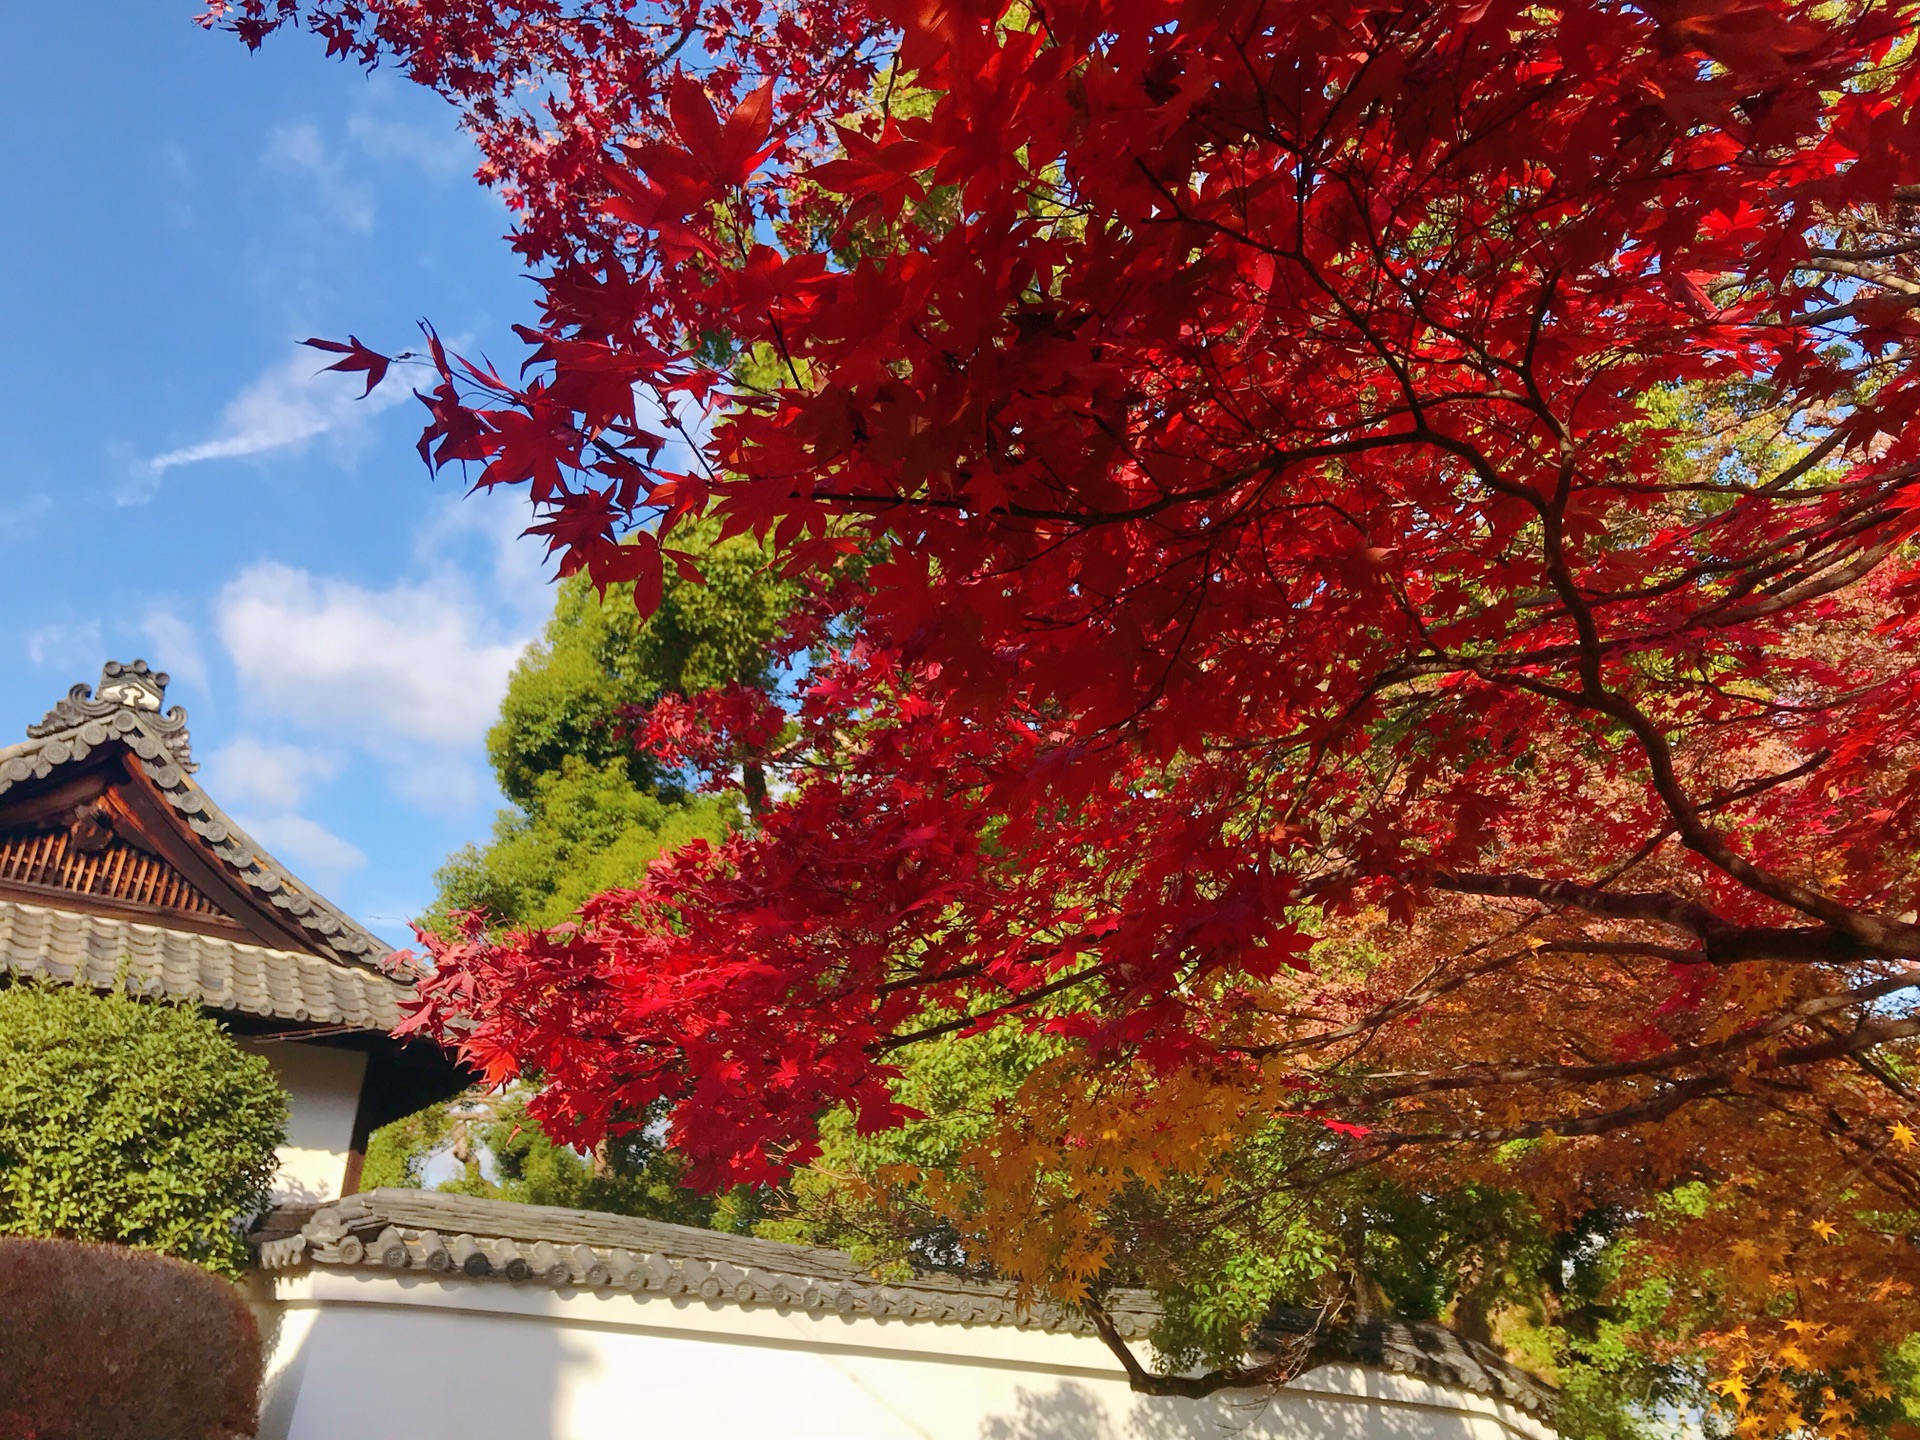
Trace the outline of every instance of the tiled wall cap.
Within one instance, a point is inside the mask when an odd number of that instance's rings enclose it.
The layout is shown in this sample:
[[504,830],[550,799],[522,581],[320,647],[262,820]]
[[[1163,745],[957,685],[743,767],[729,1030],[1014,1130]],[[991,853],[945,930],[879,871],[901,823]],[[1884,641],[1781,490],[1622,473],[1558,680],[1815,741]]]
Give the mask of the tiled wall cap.
[[[764,1306],[934,1324],[984,1324],[1078,1334],[1092,1334],[1091,1321],[1080,1310],[1048,1302],[1024,1303],[1014,1287],[930,1274],[897,1283],[876,1283],[841,1253],[631,1218],[421,1191],[386,1189],[357,1194],[303,1216],[299,1233],[259,1245],[261,1267],[280,1271],[306,1264],[416,1269],[455,1278],[676,1297],[717,1305]],[[1340,1361],[1391,1370],[1495,1396],[1533,1414],[1550,1415],[1557,1393],[1484,1349],[1436,1325],[1396,1321],[1362,1321],[1320,1332],[1317,1312],[1277,1310],[1262,1333],[1273,1346],[1310,1339],[1314,1364]],[[1148,1338],[1160,1314],[1149,1295],[1121,1291],[1108,1297],[1108,1312],[1121,1336],[1133,1342]]]

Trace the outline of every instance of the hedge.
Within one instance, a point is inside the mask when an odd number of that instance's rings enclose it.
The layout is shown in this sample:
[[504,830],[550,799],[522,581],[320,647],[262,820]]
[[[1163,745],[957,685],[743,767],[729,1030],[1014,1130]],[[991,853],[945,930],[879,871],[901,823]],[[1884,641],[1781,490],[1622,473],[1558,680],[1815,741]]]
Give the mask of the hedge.
[[263,1364],[261,1337],[235,1285],[187,1262],[124,1247],[63,1241],[0,1239],[0,1434],[12,1440],[230,1440],[255,1433]]
[[247,1258],[241,1229],[265,1205],[286,1123],[287,1099],[265,1059],[242,1052],[221,1026],[189,1007],[51,985],[17,985],[0,991],[0,1234],[118,1242],[170,1254],[225,1274],[238,1275]]

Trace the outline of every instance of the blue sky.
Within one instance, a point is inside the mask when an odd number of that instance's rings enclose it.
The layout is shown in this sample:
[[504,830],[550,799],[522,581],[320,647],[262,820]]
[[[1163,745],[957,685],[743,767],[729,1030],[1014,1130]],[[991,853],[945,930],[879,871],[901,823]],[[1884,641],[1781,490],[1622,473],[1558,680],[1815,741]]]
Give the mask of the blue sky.
[[506,211],[469,179],[475,159],[444,104],[400,80],[329,62],[311,39],[285,35],[258,54],[191,24],[195,0],[109,0],[109,4],[17,6],[8,14],[9,84],[0,94],[0,192],[6,196],[0,314],[0,733],[12,741],[75,681],[96,679],[102,659],[145,657],[174,676],[170,697],[187,706],[203,783],[268,848],[380,934],[401,942],[447,852],[486,833],[497,804],[482,745],[512,661],[542,623],[552,598],[513,502],[465,498],[455,476],[431,481],[411,449],[421,412],[400,387],[363,404],[298,338],[355,334],[383,349],[408,345],[422,316],[463,347],[518,358],[508,326],[529,316],[533,295],[505,243]]

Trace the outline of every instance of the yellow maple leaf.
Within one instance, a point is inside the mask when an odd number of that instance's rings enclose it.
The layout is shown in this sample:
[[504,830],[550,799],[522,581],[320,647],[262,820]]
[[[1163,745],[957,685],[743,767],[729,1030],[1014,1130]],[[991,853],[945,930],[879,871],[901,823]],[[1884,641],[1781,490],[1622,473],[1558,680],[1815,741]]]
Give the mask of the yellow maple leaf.
[[1899,1144],[1903,1150],[1911,1150],[1920,1140],[1913,1129],[1903,1122],[1899,1122],[1892,1126],[1891,1135],[1895,1142]]
[[1810,1222],[1810,1227],[1818,1237],[1825,1241],[1830,1241],[1838,1234],[1837,1227],[1823,1219]]

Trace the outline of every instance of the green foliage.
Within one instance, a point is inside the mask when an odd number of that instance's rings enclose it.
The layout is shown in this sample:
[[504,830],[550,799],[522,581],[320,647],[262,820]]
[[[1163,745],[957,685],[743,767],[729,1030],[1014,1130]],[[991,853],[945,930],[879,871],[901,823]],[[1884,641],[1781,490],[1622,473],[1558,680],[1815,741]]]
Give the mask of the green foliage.
[[1909,1426],[1920,1426],[1920,1335],[1907,1337],[1895,1347],[1888,1367],[1890,1377],[1897,1387],[1893,1400],[1886,1408],[1892,1412],[1896,1423],[1903,1421]]
[[361,1174],[361,1187],[368,1190],[386,1187],[419,1188],[423,1185],[422,1171],[433,1153],[446,1143],[450,1126],[449,1105],[444,1103],[431,1106],[373,1131],[369,1137]]
[[654,857],[693,838],[718,839],[740,822],[732,797],[688,794],[678,777],[636,751],[624,730],[626,715],[669,694],[691,694],[732,683],[770,687],[768,643],[793,598],[793,586],[766,573],[763,548],[742,538],[715,545],[710,533],[696,529],[673,537],[696,557],[704,583],[691,583],[669,567],[660,608],[644,622],[633,607],[631,586],[614,586],[601,598],[581,576],[562,582],[545,636],[517,664],[487,745],[500,787],[514,807],[499,814],[488,844],[467,846],[450,857],[437,876],[438,896],[425,922],[439,929],[453,910],[480,910],[502,923],[549,926],[559,923],[592,894],[634,883]]
[[541,779],[558,774],[569,760],[596,768],[617,759],[635,788],[677,798],[679,791],[650,759],[636,754],[618,730],[623,711],[670,694],[692,694],[732,682],[766,687],[771,681],[767,644],[793,599],[792,586],[765,573],[763,549],[744,539],[713,545],[698,531],[673,537],[695,555],[704,583],[690,583],[669,566],[659,610],[644,622],[634,609],[631,586],[613,586],[602,599],[581,576],[562,582],[546,635],[517,665],[487,744],[503,793],[526,809],[539,803]]
[[838,1248],[881,1273],[899,1275],[915,1270],[968,1271],[974,1269],[950,1225],[939,1219],[915,1186],[875,1184],[897,1167],[938,1170],[954,1164],[968,1146],[982,1139],[995,1124],[999,1106],[1013,1097],[1032,1069],[1059,1049],[1055,1041],[1006,1026],[983,1033],[914,1047],[904,1054],[895,1093],[925,1118],[862,1137],[850,1112],[837,1109],[822,1121],[822,1155],[766,1203],[767,1215],[754,1229],[763,1238]]
[[1121,1223],[1129,1245],[1117,1258],[1132,1280],[1148,1284],[1162,1296],[1166,1315],[1153,1336],[1155,1350],[1169,1367],[1230,1364],[1241,1356],[1248,1333],[1276,1302],[1445,1323],[1471,1338],[1493,1344],[1495,1319],[1540,1295],[1553,1251],[1549,1232],[1521,1199],[1507,1190],[1469,1183],[1415,1186],[1372,1170],[1341,1176],[1304,1189],[1286,1177],[1329,1170],[1326,1133],[1315,1124],[1281,1121],[1268,1126],[1226,1160],[1223,1173],[1197,1180],[1183,1177],[1130,1198]]
[[[660,609],[644,622],[633,607],[632,586],[613,586],[603,598],[581,576],[562,582],[545,636],[518,662],[488,741],[489,757],[512,808],[499,813],[487,844],[467,846],[450,857],[437,876],[438,896],[424,923],[442,928],[453,911],[476,910],[503,924],[552,927],[594,894],[634,883],[656,856],[695,838],[720,839],[741,821],[733,797],[688,793],[679,778],[636,750],[624,732],[628,714],[669,694],[692,694],[733,683],[772,688],[769,642],[794,598],[794,586],[766,572],[764,548],[744,538],[716,544],[711,528],[676,531],[673,544],[692,553],[704,580],[693,584],[668,567]],[[371,1136],[363,1177],[364,1185],[419,1185],[429,1159],[451,1148],[464,1172],[442,1188],[489,1197],[622,1213],[717,1228],[744,1228],[758,1218],[758,1198],[746,1192],[706,1198],[681,1186],[682,1164],[660,1146],[658,1123],[615,1141],[593,1160],[549,1140],[518,1096],[469,1098],[397,1121]]]
[[656,790],[637,787],[630,778],[631,763],[616,757],[598,764],[566,758],[558,770],[532,776],[524,809],[502,811],[495,822],[492,841],[484,848],[468,845],[451,857],[438,873],[437,917],[458,910],[477,910],[502,920],[542,927],[558,924],[594,894],[633,883],[656,856],[693,838],[717,839],[736,823],[737,808],[730,797],[703,795],[666,799]]
[[1605,1210],[1592,1212],[1569,1232],[1557,1237],[1548,1293],[1505,1317],[1498,1336],[1510,1356],[1559,1387],[1563,1395],[1555,1426],[1567,1440],[1654,1440],[1678,1429],[1677,1417],[1706,1409],[1705,1368],[1685,1350],[1673,1313],[1674,1287],[1665,1275],[1630,1276],[1635,1245],[1621,1234],[1621,1217]]
[[[1570,1440],[1672,1440],[1705,1403],[1704,1371],[1682,1346],[1666,1279],[1639,1277],[1620,1217],[1596,1211],[1568,1230],[1553,1230],[1516,1192],[1480,1182],[1424,1187],[1366,1170],[1303,1188],[1286,1177],[1331,1171],[1328,1134],[1317,1123],[1279,1122],[1256,1134],[1204,1183],[1172,1177],[1158,1188],[1134,1187],[1111,1209],[1109,1230],[1118,1240],[1105,1281],[1150,1288],[1164,1309],[1151,1341],[1159,1367],[1173,1372],[1240,1361],[1249,1335],[1276,1305],[1337,1304],[1355,1310],[1447,1324],[1562,1388],[1564,1408],[1557,1425]],[[925,1116],[895,1130],[862,1137],[845,1111],[827,1118],[822,1157],[770,1202],[754,1233],[766,1238],[832,1246],[890,1277],[926,1269],[974,1270],[960,1238],[921,1193],[917,1173],[948,1168],[999,1124],[998,1108],[1055,1048],[1049,1040],[1006,1028],[904,1051],[895,1093]],[[1693,1187],[1680,1187],[1669,1203],[1680,1212],[1700,1203]]]
[[248,1259],[238,1226],[265,1205],[287,1121],[287,1100],[265,1059],[243,1053],[221,1027],[191,1008],[63,987],[22,985],[0,990],[0,1234],[117,1242],[160,1251],[226,1274],[238,1274]]
[[759,1197],[746,1189],[711,1197],[684,1187],[684,1163],[661,1143],[662,1125],[655,1123],[610,1140],[599,1155],[588,1157],[552,1141],[527,1112],[524,1093],[492,1098],[472,1096],[433,1107],[382,1128],[371,1136],[362,1178],[365,1186],[420,1186],[434,1157],[450,1153],[462,1172],[437,1188],[478,1197],[630,1215],[719,1230],[748,1231],[759,1217]]

